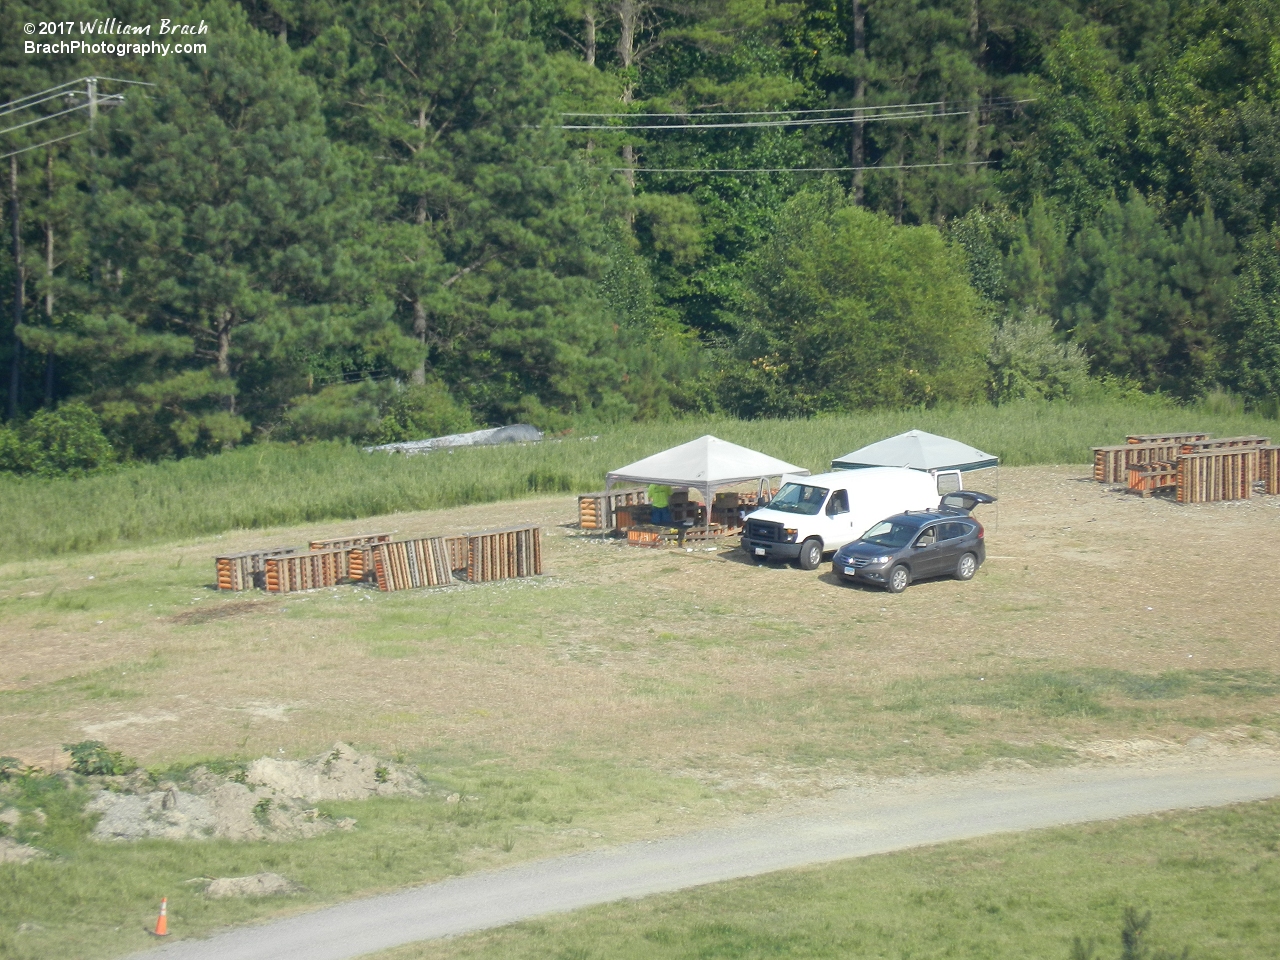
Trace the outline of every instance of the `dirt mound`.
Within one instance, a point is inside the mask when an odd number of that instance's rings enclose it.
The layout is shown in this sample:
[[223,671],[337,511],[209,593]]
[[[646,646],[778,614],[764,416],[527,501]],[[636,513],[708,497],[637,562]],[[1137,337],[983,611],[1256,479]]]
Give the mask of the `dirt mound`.
[[25,844],[19,843],[11,838],[0,836],[0,863],[13,863],[22,864],[46,855],[43,851]]
[[86,812],[103,814],[94,830],[94,837],[104,840],[135,840],[145,838],[181,839],[202,838],[214,835],[217,822],[212,805],[205,798],[171,788],[167,790],[150,792],[144,795],[103,792],[86,806]]
[[87,812],[103,814],[93,833],[99,840],[133,840],[149,837],[172,839],[288,840],[307,838],[336,829],[352,829],[356,822],[350,818],[332,819],[311,805],[323,800],[357,800],[373,796],[422,795],[423,787],[416,775],[369,755],[363,755],[345,743],[336,743],[332,749],[308,760],[296,761],[259,758],[242,773],[229,778],[198,767],[183,790],[172,784],[161,784],[162,789],[104,792],[88,804]]
[[211,881],[205,889],[206,896],[213,898],[246,897],[256,897],[288,894],[298,891],[298,886],[283,876],[273,873],[262,873],[246,877],[218,878]]
[[337,742],[332,750],[304,761],[278,760],[263,757],[248,766],[246,782],[252,786],[268,788],[280,796],[313,802],[325,800],[355,800],[375,796],[389,796],[420,792],[417,778],[369,755],[362,755],[345,743]]

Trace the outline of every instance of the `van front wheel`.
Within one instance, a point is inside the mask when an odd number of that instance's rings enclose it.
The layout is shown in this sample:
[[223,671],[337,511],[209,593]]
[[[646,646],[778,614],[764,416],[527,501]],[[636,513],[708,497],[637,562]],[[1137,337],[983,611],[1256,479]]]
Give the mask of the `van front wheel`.
[[804,570],[814,570],[820,565],[822,554],[822,545],[820,540],[816,538],[810,538],[802,544],[798,559],[799,567]]

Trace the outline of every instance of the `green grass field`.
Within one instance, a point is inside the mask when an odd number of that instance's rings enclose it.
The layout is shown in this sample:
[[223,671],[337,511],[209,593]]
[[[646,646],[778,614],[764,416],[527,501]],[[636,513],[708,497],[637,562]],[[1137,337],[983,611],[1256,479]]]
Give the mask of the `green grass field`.
[[[50,856],[26,864],[0,863],[0,958],[7,960],[76,960],[114,956],[146,948],[151,943],[143,926],[153,919],[161,898],[168,896],[171,930],[184,937],[210,932],[216,928],[336,902],[349,897],[596,845],[639,803],[663,807],[674,802],[693,808],[713,804],[709,790],[693,782],[605,764],[584,765],[580,760],[524,771],[451,763],[437,754],[416,756],[435,794],[428,798],[387,798],[318,805],[326,815],[357,818],[358,828],[290,842],[176,841],[156,840],[108,844],[89,839],[93,821],[81,812],[88,793],[55,777],[28,777],[0,786],[0,807],[18,808],[26,816],[16,829],[0,823],[0,833],[36,844]],[[283,873],[304,888],[289,897],[211,900],[203,896],[201,877],[241,876],[268,871]],[[161,779],[183,772],[172,768],[157,772]],[[465,799],[454,804],[444,798],[454,791]],[[46,815],[42,824],[31,817],[35,809]]]
[[[808,960],[952,958],[956,960],[1120,960],[1122,918],[1126,905],[1152,913],[1143,949],[1124,955],[1127,960],[1178,960],[1187,946],[1189,960],[1269,960],[1280,955],[1280,929],[1274,921],[1280,894],[1280,803],[1272,802],[975,840],[709,886],[542,919],[448,941],[413,945],[377,954],[378,960],[679,960],[794,958]],[[1072,953],[1078,937],[1085,952]]]
[[0,479],[0,554],[10,559],[101,549],[127,543],[152,543],[232,530],[361,517],[511,499],[549,492],[582,492],[603,488],[605,472],[708,432],[817,471],[827,468],[831,459],[876,440],[913,428],[954,437],[997,455],[1009,466],[1085,462],[1092,446],[1123,441],[1125,434],[1200,429],[1222,436],[1279,432],[1277,422],[1255,415],[1149,403],[1098,402],[1078,405],[1031,403],[917,411],[888,411],[794,421],[705,418],[617,426],[597,437],[570,436],[528,446],[462,450],[413,457],[372,455],[346,444],[317,444],[299,447],[263,444],[212,457],[128,468],[82,480]]

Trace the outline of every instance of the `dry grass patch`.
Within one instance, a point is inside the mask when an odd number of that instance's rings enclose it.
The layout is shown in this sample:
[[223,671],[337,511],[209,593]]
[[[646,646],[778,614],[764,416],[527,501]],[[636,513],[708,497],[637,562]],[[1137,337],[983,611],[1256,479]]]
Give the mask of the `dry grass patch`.
[[[580,535],[569,527],[574,500],[564,497],[387,517],[372,525],[408,537],[535,520],[548,526],[546,578],[387,595],[359,586],[278,598],[220,595],[210,589],[214,552],[345,535],[372,527],[369,522],[346,522],[207,539],[161,547],[0,567],[0,653],[10,667],[0,684],[0,741],[8,752],[47,764],[52,748],[105,725],[113,746],[150,763],[218,755],[305,754],[341,738],[375,750],[438,751],[453,758],[488,757],[534,768],[553,753],[677,774],[788,795],[840,784],[860,775],[970,766],[1001,757],[1026,762],[1061,760],[1092,742],[1147,738],[1176,744],[1237,729],[1264,747],[1274,739],[1280,669],[1274,643],[1280,546],[1277,498],[1190,507],[1123,495],[1082,480],[1080,468],[1006,469],[998,512],[988,509],[990,559],[974,582],[928,581],[896,597],[787,567],[757,567],[738,551],[651,551]],[[1248,569],[1215,560],[1236,554],[1243,542],[1251,547]]]

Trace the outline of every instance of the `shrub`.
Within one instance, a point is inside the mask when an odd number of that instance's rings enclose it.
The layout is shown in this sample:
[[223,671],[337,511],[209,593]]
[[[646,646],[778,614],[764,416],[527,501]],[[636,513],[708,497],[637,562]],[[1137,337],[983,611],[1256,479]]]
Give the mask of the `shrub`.
[[8,756],[0,756],[0,781],[7,781],[15,778],[21,775],[25,768],[25,766],[19,759]]
[[1022,399],[1069,399],[1078,394],[1088,381],[1088,358],[1077,344],[1061,342],[1056,335],[1052,323],[1047,317],[1030,310],[1019,317],[1008,317],[994,332],[988,358],[991,398],[996,403]]
[[74,772],[88,776],[101,775],[110,776],[126,774],[136,769],[137,765],[123,756],[120,752],[109,751],[101,741],[88,740],[73,744],[64,744],[62,748],[71,754],[71,768]]
[[389,403],[379,431],[379,442],[384,443],[419,440],[477,429],[471,413],[454,399],[444,384],[436,379],[404,389]]
[[22,474],[29,473],[42,477],[83,476],[107,466],[115,460],[114,450],[102,431],[101,421],[91,408],[80,402],[72,402],[53,410],[42,410],[19,428],[0,428],[0,470]]

